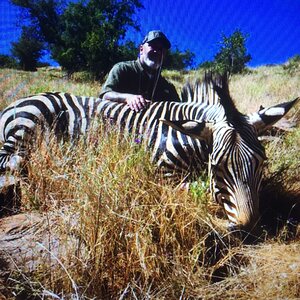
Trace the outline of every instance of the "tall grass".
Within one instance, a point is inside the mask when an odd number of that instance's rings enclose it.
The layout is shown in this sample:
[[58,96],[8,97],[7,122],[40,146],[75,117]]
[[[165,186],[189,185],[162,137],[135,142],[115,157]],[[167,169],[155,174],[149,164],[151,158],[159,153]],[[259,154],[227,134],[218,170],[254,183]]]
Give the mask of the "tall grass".
[[[203,267],[203,261],[206,254],[205,240],[212,230],[220,234],[224,231],[210,211],[209,195],[206,189],[202,191],[202,198],[193,197],[186,191],[176,188],[176,185],[167,182],[151,162],[149,153],[132,141],[121,138],[118,133],[98,128],[97,132],[91,133],[88,140],[81,140],[75,147],[67,144],[61,145],[52,140],[48,143],[43,142],[32,154],[28,169],[28,177],[22,184],[24,210],[35,209],[50,216],[60,211],[61,220],[58,224],[66,245],[71,235],[76,236],[77,242],[65,250],[60,258],[65,268],[59,266],[52,275],[45,272],[39,280],[43,282],[42,286],[52,292],[60,295],[74,293],[74,282],[81,297],[102,299],[108,297],[116,298],[122,295],[136,295],[138,299],[161,296],[179,299],[183,286],[189,286],[191,272],[202,282],[209,283],[211,266]],[[69,276],[63,276],[67,269]],[[45,270],[49,269],[45,260]]]
[[[290,187],[294,187],[296,189],[300,192],[300,184],[299,180],[300,176],[300,171],[299,167],[300,161],[300,129],[298,128],[291,133],[287,133],[285,137],[280,139],[276,139],[271,143],[266,146],[267,148],[268,156],[272,158],[272,162],[269,166],[269,170],[272,174],[276,173],[280,173],[282,177],[288,179],[283,181],[283,184]],[[288,155],[282,155],[284,150]],[[278,151],[279,148],[283,151]]]
[[[112,126],[108,128],[101,124],[90,131],[88,138],[83,138],[75,144],[57,142],[52,136],[45,140],[41,137],[36,141],[37,147],[33,148],[27,168],[28,177],[21,180],[22,198],[22,211],[27,212],[35,211],[44,216],[47,221],[43,226],[52,237],[51,241],[40,240],[49,255],[44,257],[34,256],[40,266],[33,270],[18,265],[19,270],[11,275],[10,285],[0,287],[0,292],[10,297],[46,299],[186,299],[296,299],[300,297],[299,283],[300,275],[300,233],[298,225],[292,238],[288,238],[288,227],[284,225],[275,237],[269,237],[258,245],[243,245],[242,241],[230,236],[226,229],[227,222],[222,211],[215,203],[211,202],[206,174],[193,184],[190,191],[179,189],[176,183],[163,177],[152,163],[149,154],[144,147],[130,138],[121,136]],[[233,77],[230,88],[242,111],[254,111],[262,104],[273,104],[299,96],[299,78],[292,77],[279,67],[257,68],[252,74]],[[97,95],[101,84],[69,81],[62,77],[60,72],[48,73],[47,69],[34,74],[1,69],[1,105],[27,94],[32,94],[42,91],[65,91],[80,95]],[[265,176],[273,180],[272,185],[283,185],[283,191],[293,191],[299,198],[299,128],[266,145],[269,158]],[[177,81],[178,90],[186,78],[194,74],[172,74],[172,80]],[[299,105],[290,113],[298,116]],[[272,178],[273,174],[280,174],[284,176]],[[22,89],[16,88],[23,82]]]
[[93,96],[97,97],[100,92],[101,86],[99,82],[90,82],[88,85],[80,80],[69,80],[61,70],[57,68],[42,68],[35,72],[26,72],[18,70],[0,69],[0,109],[1,109],[14,100],[31,95],[43,92],[68,92],[77,95]]
[[243,112],[246,113],[257,111],[261,105],[267,107],[279,103],[291,100],[299,97],[300,91],[299,87],[300,85],[300,70],[291,76],[282,66],[278,65],[279,66],[267,67],[265,66],[254,69],[247,74],[232,76],[230,84],[230,92],[233,98],[236,102],[237,107]]

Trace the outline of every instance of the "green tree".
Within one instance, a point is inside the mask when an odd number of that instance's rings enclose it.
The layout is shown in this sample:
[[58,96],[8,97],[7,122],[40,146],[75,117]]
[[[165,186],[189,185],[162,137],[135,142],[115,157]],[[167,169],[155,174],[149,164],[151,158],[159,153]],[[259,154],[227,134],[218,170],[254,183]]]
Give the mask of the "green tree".
[[136,11],[142,7],[140,0],[94,0],[74,2],[68,3],[63,1],[45,0],[12,0],[14,4],[18,5],[26,9],[32,22],[39,30],[50,50],[52,58],[56,60],[62,67],[70,73],[83,70],[91,72],[97,78],[101,78],[106,74],[113,64],[120,60],[136,57],[136,48],[133,55],[133,45],[124,41],[125,34],[129,27],[139,30],[139,26],[133,17]]
[[[52,0],[10,0],[15,4],[23,8],[27,13],[31,24],[43,39],[44,44],[51,53],[51,57],[55,60],[70,74],[77,71],[87,71],[92,74],[95,79],[102,79],[116,62],[124,60],[135,59],[138,53],[137,46],[133,42],[125,40],[126,31],[131,28],[139,32],[139,25],[134,18],[135,13],[143,7],[140,0],[86,0],[76,1],[62,0],[58,1]],[[166,61],[166,67],[173,69],[182,69],[193,65],[194,54],[189,51],[181,52],[177,49],[170,53]]]
[[17,68],[18,64],[16,60],[12,57],[8,55],[0,54],[0,68],[15,68],[13,69]]
[[174,51],[170,50],[166,56],[164,63],[165,68],[169,69],[178,70],[182,70],[184,69],[193,67],[194,64],[195,54],[189,50],[182,52],[177,48]]
[[215,71],[222,73],[226,72],[230,74],[234,74],[243,72],[246,68],[246,64],[251,60],[251,55],[247,54],[247,50],[245,45],[247,38],[247,36],[243,34],[240,30],[236,30],[232,35],[228,36],[222,35],[222,40],[220,43],[220,47],[219,52],[215,55],[213,64]]
[[64,23],[64,28],[62,34],[62,39],[63,49],[54,46],[54,58],[63,66],[67,67],[68,70],[75,71],[84,69],[101,78],[107,73],[114,63],[118,61],[134,57],[136,56],[136,47],[133,52],[128,50],[133,48],[128,47],[129,43],[123,42],[128,27],[132,27],[137,30],[140,30],[132,18],[137,8],[141,7],[139,0],[101,0],[92,0],[87,2],[71,3],[65,11],[62,16]]
[[27,71],[36,71],[38,64],[39,60],[43,54],[43,50],[44,46],[39,37],[34,27],[27,26],[23,26],[21,36],[18,42],[12,43],[12,54],[16,58],[21,69]]
[[60,39],[61,33],[61,20],[60,16],[61,14],[67,6],[67,0],[10,0],[13,4],[23,8],[24,15],[25,15],[33,28],[37,31],[44,42],[49,44],[49,45],[58,43],[62,40]]

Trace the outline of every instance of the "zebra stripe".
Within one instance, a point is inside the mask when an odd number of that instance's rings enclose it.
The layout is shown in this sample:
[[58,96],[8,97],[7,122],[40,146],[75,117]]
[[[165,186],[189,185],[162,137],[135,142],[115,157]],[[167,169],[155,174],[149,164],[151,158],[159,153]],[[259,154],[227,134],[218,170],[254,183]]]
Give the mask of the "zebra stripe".
[[158,166],[166,168],[169,173],[175,170],[179,172],[184,172],[188,171],[192,168],[198,167],[192,164],[196,160],[195,153],[199,157],[198,161],[202,163],[205,161],[206,157],[201,148],[201,142],[180,133],[160,122],[159,119],[164,118],[180,118],[184,119],[192,113],[193,115],[200,114],[206,106],[204,104],[165,102],[154,103],[146,110],[136,113],[132,111],[122,104],[102,100],[99,104],[97,110],[97,115],[116,124],[132,134],[134,138],[145,140],[152,152],[152,159],[157,162]]
[[[245,116],[237,111],[229,94],[227,81],[220,81],[206,78],[205,82],[197,83],[195,87],[186,86],[183,93],[188,101],[183,103],[173,102],[164,102],[152,103],[148,108],[137,113],[131,110],[127,105],[91,97],[80,97],[65,93],[45,93],[25,98],[17,101],[8,106],[2,113],[0,120],[0,139],[4,143],[0,151],[0,171],[11,170],[18,168],[27,155],[26,151],[30,142],[34,142],[34,134],[38,126],[45,130],[52,130],[57,137],[77,138],[88,131],[92,121],[99,118],[107,122],[116,124],[121,130],[132,134],[133,138],[138,138],[145,141],[152,153],[152,159],[169,174],[176,172],[185,176],[194,173],[199,174],[208,162],[211,181],[211,188],[213,196],[224,208],[231,222],[249,230],[259,221],[259,192],[262,175],[262,164],[265,159],[264,149],[258,140],[256,128],[261,132],[263,128],[277,121],[295,104],[297,100],[260,111],[250,116]],[[220,101],[216,103],[219,97]]]
[[[191,162],[196,148],[201,162],[205,158],[199,141],[192,139],[177,132],[162,123],[158,122],[160,118],[186,118],[187,116],[200,114],[206,106],[202,104],[167,102],[154,103],[146,110],[136,113],[130,110],[126,105],[112,102],[90,97],[79,97],[65,93],[44,93],[19,100],[8,106],[2,113],[0,121],[0,135],[1,141],[5,143],[0,151],[0,170],[4,171],[10,168],[9,159],[22,147],[26,148],[27,143],[31,140],[38,125],[45,129],[48,128],[53,130],[58,137],[78,138],[79,135],[86,133],[96,115],[113,122],[135,136],[147,140],[147,144],[153,151],[153,160],[158,161],[159,166],[167,166],[169,170],[175,169],[179,171],[184,171],[191,167]],[[164,154],[164,149],[168,149],[168,152]],[[175,144],[172,140],[176,140]]]

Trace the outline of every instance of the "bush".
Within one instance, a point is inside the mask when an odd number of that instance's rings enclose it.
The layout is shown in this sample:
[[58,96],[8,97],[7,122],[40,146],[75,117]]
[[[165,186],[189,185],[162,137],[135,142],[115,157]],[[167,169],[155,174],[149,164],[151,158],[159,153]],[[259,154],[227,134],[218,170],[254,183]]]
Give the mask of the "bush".
[[44,48],[43,44],[40,40],[35,29],[36,28],[23,26],[21,36],[18,42],[12,43],[12,52],[14,56],[18,59],[21,69],[27,71],[37,71],[38,62],[41,57],[43,53],[42,49]]
[[236,30],[232,35],[228,36],[222,35],[222,39],[219,43],[220,47],[219,51],[216,54],[213,61],[206,61],[202,63],[199,67],[212,70],[217,73],[223,74],[224,73],[235,74],[242,73],[246,71],[246,65],[251,59],[251,55],[247,54],[247,50],[245,44],[247,36],[240,31],[241,30]]
[[295,56],[289,59],[287,63],[283,65],[283,69],[287,71],[288,74],[293,75],[299,70],[300,70],[300,55],[295,55]]
[[17,68],[17,62],[13,57],[6,55],[4,55],[0,54],[0,68]]

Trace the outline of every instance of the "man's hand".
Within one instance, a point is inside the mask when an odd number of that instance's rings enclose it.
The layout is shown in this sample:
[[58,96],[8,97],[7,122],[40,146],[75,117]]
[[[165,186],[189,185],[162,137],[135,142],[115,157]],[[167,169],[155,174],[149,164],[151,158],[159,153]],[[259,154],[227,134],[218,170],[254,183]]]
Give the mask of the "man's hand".
[[114,101],[122,103],[126,103],[133,111],[138,112],[150,104],[151,102],[150,100],[146,100],[142,95],[137,95],[125,93],[122,93],[111,91],[104,94],[103,99],[106,100]]
[[147,106],[150,102],[149,100],[143,99],[145,98],[141,95],[131,95],[127,97],[125,102],[126,102],[130,108],[136,112],[138,112]]

